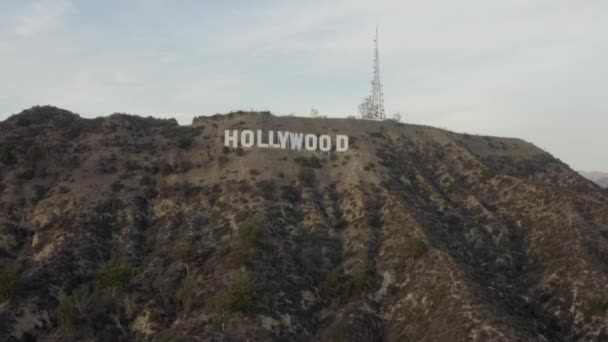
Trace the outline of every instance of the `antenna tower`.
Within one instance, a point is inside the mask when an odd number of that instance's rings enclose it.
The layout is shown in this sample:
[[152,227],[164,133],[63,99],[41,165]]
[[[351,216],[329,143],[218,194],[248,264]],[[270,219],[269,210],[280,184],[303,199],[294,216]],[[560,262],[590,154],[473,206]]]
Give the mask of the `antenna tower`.
[[363,103],[359,107],[360,116],[362,119],[381,120],[385,120],[385,116],[384,107],[382,87],[380,76],[379,59],[378,29],[376,26],[376,33],[374,41],[375,45],[375,49],[373,70],[372,91],[371,95],[365,99]]

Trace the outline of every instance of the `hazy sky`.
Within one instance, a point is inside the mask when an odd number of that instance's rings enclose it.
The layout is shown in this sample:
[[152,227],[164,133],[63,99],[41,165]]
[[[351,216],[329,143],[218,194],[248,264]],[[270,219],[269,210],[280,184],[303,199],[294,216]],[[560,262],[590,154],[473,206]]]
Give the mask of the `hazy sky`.
[[313,106],[326,116],[339,117],[356,114],[358,104],[369,94],[375,25],[380,28],[381,66],[387,112],[401,112],[404,121],[474,133],[518,137],[533,142],[577,169],[608,170],[606,134],[608,123],[608,0],[524,0],[316,1],[185,1],[1,0],[0,5],[0,119],[36,104],[53,104],[89,117],[121,112],[178,118],[181,123],[189,123],[192,116],[241,109],[266,109],[278,114],[308,114]]

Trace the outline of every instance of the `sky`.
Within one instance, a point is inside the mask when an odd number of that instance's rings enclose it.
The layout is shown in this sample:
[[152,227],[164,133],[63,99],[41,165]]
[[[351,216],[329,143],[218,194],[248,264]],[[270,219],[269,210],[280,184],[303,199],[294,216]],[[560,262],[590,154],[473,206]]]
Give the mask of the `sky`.
[[67,109],[89,118],[118,112],[176,118],[181,124],[189,124],[194,116],[228,112],[241,109],[269,110],[277,115],[309,115],[312,106],[328,117],[356,116],[358,106],[371,90],[374,31],[379,27],[380,65],[387,114],[401,113],[403,122],[430,125],[461,132],[522,138],[539,146],[578,170],[608,170],[605,133],[608,126],[608,19],[608,0],[459,0],[411,0],[391,1],[330,0],[291,1],[240,1],[137,0],[125,1],[63,0],[1,0],[0,5],[0,120],[31,106],[49,104]]

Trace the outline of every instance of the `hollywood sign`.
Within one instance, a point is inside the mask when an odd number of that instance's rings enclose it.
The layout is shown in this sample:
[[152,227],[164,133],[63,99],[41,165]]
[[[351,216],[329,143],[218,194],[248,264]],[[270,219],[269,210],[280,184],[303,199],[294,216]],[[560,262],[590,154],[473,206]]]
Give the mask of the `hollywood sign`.
[[262,130],[252,131],[254,130],[225,130],[224,137],[224,146],[234,148],[239,147],[248,148],[252,147],[284,149],[329,152],[334,148],[336,152],[344,152],[348,150],[349,146],[349,140],[347,135],[335,135],[334,139],[329,135],[322,135],[298,133],[283,131],[278,131],[268,130],[264,135]]

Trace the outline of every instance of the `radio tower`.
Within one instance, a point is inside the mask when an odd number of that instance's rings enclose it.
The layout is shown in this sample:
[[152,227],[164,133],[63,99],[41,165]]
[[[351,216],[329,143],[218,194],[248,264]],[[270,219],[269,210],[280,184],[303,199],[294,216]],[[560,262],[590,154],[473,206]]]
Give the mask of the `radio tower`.
[[374,73],[372,83],[372,91],[371,96],[367,97],[359,107],[359,111],[362,119],[381,120],[385,120],[382,86],[380,76],[379,57],[378,29],[376,26],[376,33],[374,41],[375,45],[375,50],[373,70]]

